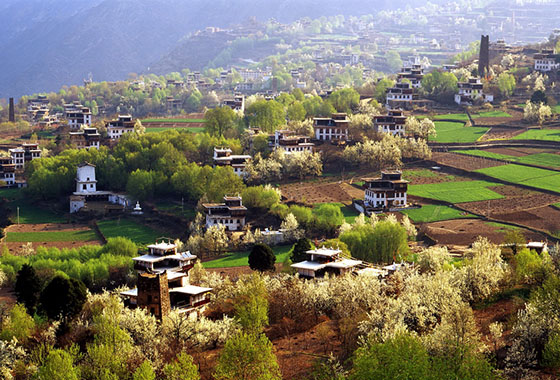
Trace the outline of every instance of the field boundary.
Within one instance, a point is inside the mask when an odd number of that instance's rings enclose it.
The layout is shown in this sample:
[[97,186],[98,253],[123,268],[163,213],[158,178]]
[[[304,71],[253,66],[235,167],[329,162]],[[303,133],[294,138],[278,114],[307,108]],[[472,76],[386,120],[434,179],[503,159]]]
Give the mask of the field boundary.
[[96,220],[93,220],[91,224],[93,229],[97,234],[101,241],[105,244],[107,243],[107,240],[105,236],[102,232],[98,225]]

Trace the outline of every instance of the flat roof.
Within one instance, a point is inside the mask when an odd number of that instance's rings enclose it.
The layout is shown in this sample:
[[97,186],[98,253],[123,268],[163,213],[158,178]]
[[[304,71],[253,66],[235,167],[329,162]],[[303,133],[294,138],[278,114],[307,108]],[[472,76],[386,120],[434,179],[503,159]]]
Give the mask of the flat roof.
[[212,288],[201,287],[190,285],[185,286],[172,288],[168,289],[170,293],[181,293],[191,295],[197,295],[208,292],[212,291]]
[[153,244],[146,246],[149,248],[159,249],[166,250],[174,248],[176,248],[176,245],[171,243],[161,242],[159,243]]
[[325,256],[326,256],[330,257],[341,253],[343,252],[339,249],[327,248],[321,248],[317,249],[306,251],[307,254],[311,254]]
[[362,261],[358,260],[344,259],[340,260],[338,260],[334,262],[331,262],[327,264],[328,267],[337,268],[350,268],[362,264]]
[[326,264],[322,264],[317,262],[309,261],[303,261],[303,262],[292,264],[291,267],[296,269],[300,269],[316,271],[320,269],[326,268]]
[[138,295],[138,290],[139,289],[135,288],[133,289],[132,289],[120,292],[120,295],[132,297],[137,297]]

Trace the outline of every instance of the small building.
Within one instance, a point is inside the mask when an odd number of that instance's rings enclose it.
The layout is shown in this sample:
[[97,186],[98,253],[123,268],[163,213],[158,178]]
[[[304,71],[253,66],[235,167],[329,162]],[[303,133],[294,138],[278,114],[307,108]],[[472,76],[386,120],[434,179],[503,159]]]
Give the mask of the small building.
[[349,141],[349,120],[346,113],[333,113],[330,118],[314,118],[314,128],[315,136],[316,140],[331,141],[335,140],[340,141]]
[[403,108],[407,109],[411,107],[414,99],[414,90],[410,83],[398,83],[393,87],[387,88],[386,93],[386,105],[390,108]]
[[135,122],[132,119],[132,115],[126,114],[128,115],[119,115],[117,119],[106,122],[105,124],[109,138],[114,141],[118,141],[123,134],[130,133],[134,131],[134,126]]
[[475,101],[480,101],[488,103],[493,101],[493,95],[483,93],[483,85],[481,82],[480,78],[471,78],[466,82],[459,82],[458,85],[459,92],[455,96],[455,103],[460,104],[471,104]]
[[91,126],[92,120],[92,113],[88,107],[80,106],[76,106],[71,107],[67,108],[65,112],[65,117],[68,121],[68,125],[69,125],[71,129],[79,129],[82,125],[87,126]]
[[12,159],[12,163],[16,165],[16,170],[24,170],[26,163],[35,159],[41,158],[41,151],[37,143],[24,143],[21,147],[10,149],[9,150],[10,155]]
[[202,205],[206,215],[206,228],[217,225],[224,225],[227,231],[239,231],[244,228],[246,221],[247,208],[242,203],[242,196],[224,196],[224,203],[207,203]]
[[416,89],[421,87],[421,82],[424,75],[424,71],[421,64],[411,64],[413,65],[403,67],[400,73],[398,73],[398,83],[403,83],[404,79],[410,81],[411,87]]
[[240,94],[235,94],[233,98],[228,99],[224,99],[222,103],[222,106],[226,106],[231,108],[232,110],[237,111],[244,112],[245,106],[245,99],[244,95]]
[[290,154],[296,152],[305,152],[303,151],[313,152],[313,148],[315,144],[311,142],[311,138],[306,136],[296,135],[294,131],[288,130],[277,130],[274,134],[269,136],[269,146],[273,149],[282,149],[285,153]]
[[252,157],[249,155],[232,155],[232,150],[228,148],[220,148],[214,147],[214,154],[213,158],[214,162],[214,167],[219,166],[232,166],[234,173],[243,178],[246,174],[245,169],[247,160]]
[[87,149],[92,148],[99,149],[101,137],[96,128],[85,128],[80,131],[73,132],[69,132],[71,144],[78,149]]
[[551,49],[547,50],[542,50],[541,52],[534,55],[534,69],[537,71],[544,72],[544,73],[560,69],[560,55],[555,54],[555,51]]
[[120,293],[125,300],[126,305],[132,308],[139,307],[147,310],[158,319],[162,319],[172,310],[176,310],[180,313],[189,313],[200,310],[209,302],[208,293],[213,289],[190,285],[189,272],[193,267],[197,257],[189,252],[178,252],[176,245],[168,241],[162,241],[148,246],[148,253],[134,258],[134,268],[137,273],[137,287]]
[[13,162],[12,157],[0,157],[0,187],[5,187],[3,186],[10,187],[16,185],[16,166]]
[[364,202],[365,206],[377,209],[389,209],[395,207],[407,207],[407,193],[408,181],[402,179],[402,172],[397,170],[385,170],[381,172],[381,177],[375,178],[363,178],[365,190]]
[[376,128],[379,133],[389,133],[400,136],[404,136],[406,132],[405,130],[406,118],[404,115],[402,110],[389,110],[387,115],[374,116],[373,120],[375,129]]
[[70,213],[75,213],[91,209],[88,205],[88,202],[95,203],[100,202],[104,207],[104,211],[123,211],[130,206],[130,201],[126,195],[107,191],[101,191],[97,189],[97,183],[95,169],[95,165],[85,162],[77,166],[76,185],[76,190],[70,197]]
[[363,263],[362,261],[358,260],[346,259],[342,257],[342,251],[338,249],[328,248],[324,247],[307,251],[308,260],[290,265],[292,268],[296,269],[300,277],[311,278],[321,278],[327,273],[335,275],[341,275],[358,270]]

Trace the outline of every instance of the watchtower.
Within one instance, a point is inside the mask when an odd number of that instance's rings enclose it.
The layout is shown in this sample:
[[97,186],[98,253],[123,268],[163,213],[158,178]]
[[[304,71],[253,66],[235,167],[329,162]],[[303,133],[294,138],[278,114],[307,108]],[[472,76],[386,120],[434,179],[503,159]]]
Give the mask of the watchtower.
[[138,291],[137,306],[146,309],[157,318],[161,320],[164,316],[168,315],[171,310],[167,272],[160,273],[142,273],[138,274],[137,285]]

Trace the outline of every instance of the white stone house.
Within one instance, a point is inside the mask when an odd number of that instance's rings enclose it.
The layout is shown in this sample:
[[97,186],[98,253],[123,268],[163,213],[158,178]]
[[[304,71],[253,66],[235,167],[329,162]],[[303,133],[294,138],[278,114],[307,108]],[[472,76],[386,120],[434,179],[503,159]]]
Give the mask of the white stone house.
[[468,82],[458,82],[458,94],[455,95],[455,103],[460,104],[471,104],[475,101],[479,100],[486,103],[490,103],[493,102],[493,94],[484,94],[483,89],[483,85],[481,82],[480,78],[470,78]]
[[333,113],[330,118],[313,118],[315,137],[317,140],[332,141],[332,140],[345,141],[349,140],[349,120],[346,113]]
[[114,141],[119,140],[121,136],[127,133],[131,133],[134,131],[134,127],[135,123],[132,119],[132,115],[119,115],[117,119],[106,122],[107,133],[110,139]]
[[311,278],[321,278],[327,273],[338,275],[342,275],[351,272],[356,271],[363,262],[359,260],[346,259],[342,257],[342,252],[340,249],[326,248],[322,247],[317,249],[306,251],[308,259],[302,262],[296,263],[290,266],[296,270],[300,277]]
[[245,169],[247,160],[252,157],[249,155],[232,155],[232,150],[228,148],[222,148],[214,147],[214,154],[213,158],[214,162],[214,167],[219,166],[231,166],[235,174],[241,177],[245,177],[246,173]]
[[407,193],[408,181],[402,179],[402,171],[381,171],[381,177],[375,178],[363,178],[365,190],[364,203],[366,207],[381,209],[389,209],[395,207],[407,207]]
[[544,73],[560,69],[560,64],[558,61],[559,56],[555,54],[554,50],[542,50],[541,52],[534,55],[534,69],[537,71],[544,72]]
[[243,229],[246,223],[247,208],[242,203],[242,198],[239,196],[224,196],[224,203],[206,203],[202,205],[205,211],[206,227],[208,228],[217,225],[224,225],[227,231],[239,231]]

